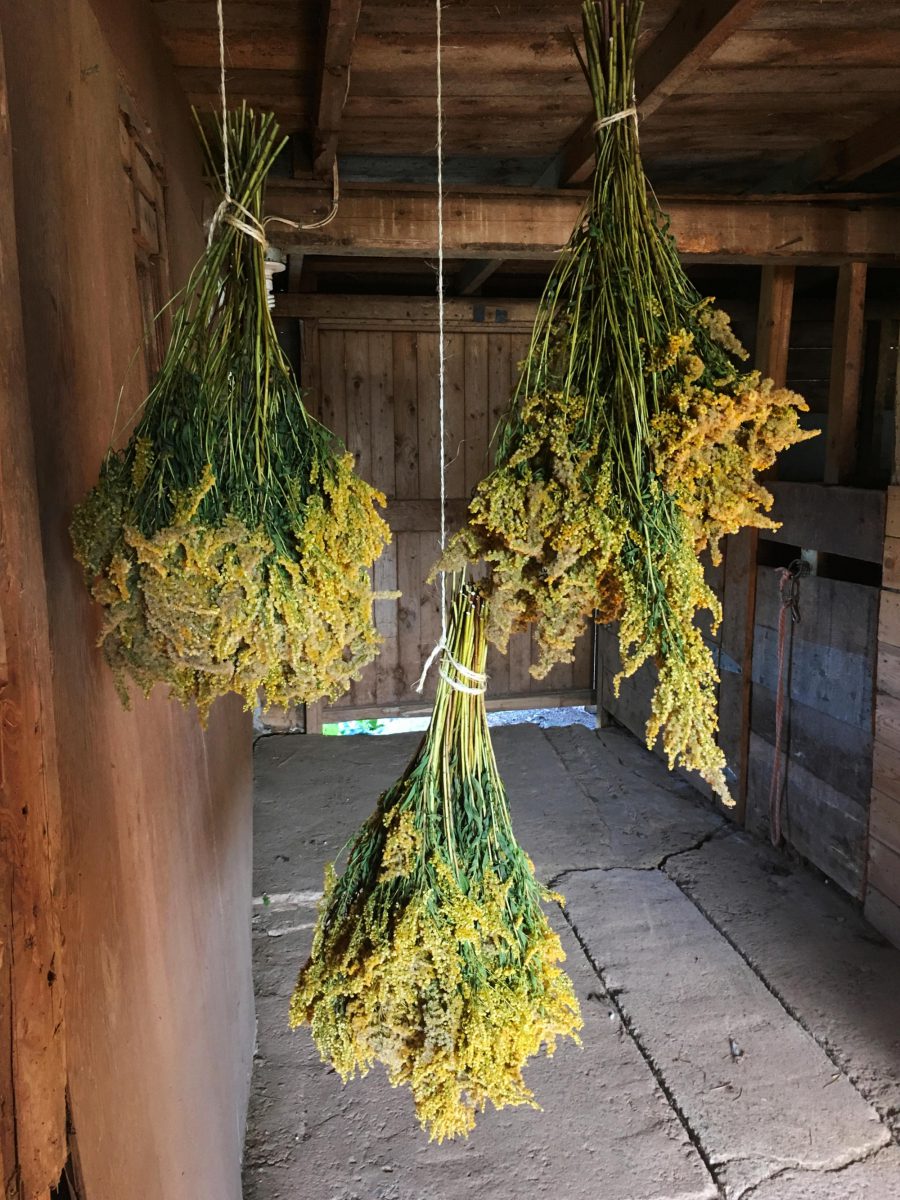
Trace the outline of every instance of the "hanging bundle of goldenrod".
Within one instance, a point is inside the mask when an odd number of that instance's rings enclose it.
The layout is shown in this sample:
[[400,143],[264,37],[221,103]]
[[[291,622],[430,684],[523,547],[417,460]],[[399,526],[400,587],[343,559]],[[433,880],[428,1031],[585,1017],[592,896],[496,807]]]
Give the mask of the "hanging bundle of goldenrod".
[[596,112],[596,166],[589,202],[545,289],[526,361],[498,437],[494,470],[476,489],[464,528],[452,541],[442,564],[448,570],[479,560],[490,563],[491,639],[503,650],[512,631],[533,622],[543,657],[533,673],[540,678],[557,661],[571,661],[573,644],[590,613],[600,622],[618,620],[624,678],[652,659],[660,671],[646,736],[651,747],[661,732],[669,763],[697,770],[728,803],[723,756],[716,742],[716,666],[693,618],[703,608],[719,619],[719,603],[705,582],[699,552],[743,526],[770,527],[771,495],[755,480],[782,449],[813,434],[801,432],[797,414],[807,408],[801,397],[734,365],[747,356],[730,329],[728,318],[697,293],[680,265],[674,241],[646,183],[640,159],[634,101],[634,67],[643,0],[584,0],[585,71]]
[[576,1036],[582,1021],[569,978],[557,965],[565,955],[540,905],[552,896],[536,881],[532,864],[513,836],[507,798],[495,763],[485,712],[483,685],[487,645],[484,630],[484,602],[472,587],[463,585],[455,600],[432,720],[423,742],[401,779],[386,792],[353,843],[345,871],[338,879],[330,867],[310,960],[301,972],[290,1010],[292,1027],[308,1022],[323,1058],[331,1061],[345,1081],[383,1062],[392,1085],[409,1085],[421,1123],[437,1141],[469,1131],[489,1100],[497,1107],[535,1102],[521,1075],[525,1062],[544,1047],[551,1055],[558,1037]]
[[[242,108],[227,117],[230,158],[230,194],[178,307],[165,359],[125,450],[108,454],[98,484],[74,513],[71,536],[92,593],[107,614],[100,638],[125,703],[129,677],[147,694],[160,681],[183,703],[195,702],[203,719],[216,696],[235,690],[251,705],[262,688],[268,703],[291,704],[339,695],[377,651],[369,571],[390,536],[376,509],[385,499],[355,474],[352,456],[329,431],[308,415],[290,367],[279,347],[267,304],[264,247],[260,239],[264,182],[281,145],[274,119]],[[212,186],[225,196],[221,154],[203,139]]]

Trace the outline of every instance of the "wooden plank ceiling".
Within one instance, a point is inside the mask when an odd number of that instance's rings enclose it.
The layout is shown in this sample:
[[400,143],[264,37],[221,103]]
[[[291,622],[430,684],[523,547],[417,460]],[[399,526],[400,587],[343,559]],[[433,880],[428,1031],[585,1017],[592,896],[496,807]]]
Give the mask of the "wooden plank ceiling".
[[[839,262],[865,251],[853,231],[880,230],[875,261],[900,262],[893,221],[900,192],[900,0],[647,0],[637,85],[644,167],[670,211],[695,199],[728,198],[732,207],[694,208],[692,253],[715,260]],[[435,13],[433,0],[224,0],[229,99],[273,110],[292,141],[278,188],[270,188],[270,209],[303,222],[325,216],[332,206],[332,167],[338,162],[342,198],[337,220],[312,234],[297,235],[273,225],[270,236],[290,253],[289,291],[314,289],[334,255],[344,260],[333,278],[334,287],[366,286],[376,264],[385,290],[433,290],[435,147]],[[451,293],[468,296],[521,283],[508,274],[515,259],[529,258],[536,279],[543,275],[577,212],[578,200],[559,189],[582,190],[592,167],[591,107],[572,41],[580,25],[580,0],[443,0],[446,181],[457,202],[450,218]],[[218,108],[218,47],[215,0],[151,0],[186,94],[203,111]],[[784,210],[759,208],[759,198],[813,195],[844,211]],[[481,196],[494,205],[502,234],[462,218]],[[521,242],[510,236],[512,210],[521,211]],[[736,206],[750,193],[756,198],[751,221]],[[860,200],[881,210],[860,216]],[[418,213],[418,237],[407,237]]]
[[[833,182],[839,187],[894,188],[900,177],[900,0],[647,0],[639,87],[642,150],[654,186],[680,192],[805,191]],[[344,181],[433,183],[434,176],[434,6],[431,0],[248,0],[225,0],[229,95],[275,111],[287,132],[297,135],[296,171],[328,171],[336,148]],[[579,0],[444,0],[444,62],[448,180],[464,185],[563,185],[584,179],[590,158],[577,141],[589,104],[568,31],[579,29]],[[205,109],[216,106],[218,56],[214,0],[153,0],[164,36],[189,99]]]

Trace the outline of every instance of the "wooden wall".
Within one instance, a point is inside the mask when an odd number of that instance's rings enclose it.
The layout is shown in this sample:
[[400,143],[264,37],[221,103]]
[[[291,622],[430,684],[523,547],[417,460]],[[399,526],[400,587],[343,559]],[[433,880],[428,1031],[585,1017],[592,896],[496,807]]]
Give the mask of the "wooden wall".
[[[440,634],[438,591],[427,579],[439,553],[440,493],[438,343],[434,301],[399,297],[281,296],[278,310],[302,321],[301,373],[312,411],[354,451],[360,473],[388,496],[386,514],[394,539],[373,572],[377,590],[401,592],[399,599],[379,601],[375,607],[376,624],[384,639],[380,653],[346,695],[324,710],[325,721],[427,710],[434,692],[436,673],[432,671],[423,697],[413,691],[422,667]],[[462,522],[468,497],[488,469],[490,437],[505,408],[528,347],[536,305],[532,302],[453,301],[448,305],[446,338],[446,436],[448,529],[451,533]],[[592,633],[588,628],[576,647],[574,663],[556,665],[546,678],[536,681],[528,671],[537,658],[530,631],[514,635],[507,654],[489,650],[489,700],[493,707],[583,704],[592,700]]]
[[[33,432],[40,531],[30,550],[45,579],[57,739],[46,715],[39,725],[48,764],[57,761],[62,825],[55,849],[67,889],[61,921],[63,952],[53,968],[65,1015],[65,1071],[46,1103],[48,1136],[58,1132],[67,1092],[85,1197],[109,1200],[136,1194],[151,1200],[192,1200],[201,1195],[237,1200],[254,1031],[249,939],[251,882],[250,728],[239,702],[219,702],[204,736],[195,718],[158,694],[124,712],[96,645],[99,620],[73,559],[67,529],[72,507],[94,481],[110,437],[120,385],[129,378],[122,409],[132,410],[145,386],[141,359],[127,374],[142,333],[138,259],[160,268],[144,218],[158,219],[165,234],[171,277],[182,281],[201,243],[199,165],[188,114],[158,43],[149,6],[134,0],[0,0],[8,84],[26,379],[18,398]],[[19,1196],[46,1198],[60,1162],[52,1146],[37,1170],[21,1176]],[[16,1186],[4,1157],[6,1195],[16,1196]],[[28,504],[28,493],[20,489],[2,503]],[[0,1033],[0,1056],[12,1052]]]
[[[869,356],[866,352],[866,271],[859,263],[839,270],[831,318],[820,301],[794,308],[795,271],[782,267],[763,270],[754,358],[764,373],[809,393],[812,411],[804,420],[824,436],[783,456],[777,480],[767,481],[776,498],[772,514],[781,529],[726,539],[724,567],[709,576],[725,607],[722,628],[711,645],[720,666],[720,740],[732,770],[737,819],[764,837],[770,834],[769,797],[775,759],[775,706],[778,684],[779,569],[804,554],[812,571],[800,584],[800,620],[785,648],[782,830],[785,841],[857,899],[865,897],[868,873],[870,907],[884,906],[899,886],[891,881],[900,834],[890,834],[893,811],[879,795],[878,774],[895,752],[900,780],[900,739],[891,741],[890,653],[885,630],[895,595],[900,631],[900,591],[880,593],[878,583],[884,543],[885,492],[853,484],[883,478],[883,438],[896,406],[886,382],[891,361],[896,362],[896,326],[881,314],[870,322]],[[620,698],[613,698],[610,681],[619,664],[613,633],[605,631],[598,640],[602,708],[640,735],[647,718],[653,671],[624,684]],[[881,665],[878,730],[874,737],[876,657]],[[892,562],[890,539],[884,563]],[[876,782],[872,792],[874,745]]]
[[878,633],[878,653],[873,784],[871,799],[866,914],[872,922],[900,946],[900,487],[894,486],[888,490],[883,582]]

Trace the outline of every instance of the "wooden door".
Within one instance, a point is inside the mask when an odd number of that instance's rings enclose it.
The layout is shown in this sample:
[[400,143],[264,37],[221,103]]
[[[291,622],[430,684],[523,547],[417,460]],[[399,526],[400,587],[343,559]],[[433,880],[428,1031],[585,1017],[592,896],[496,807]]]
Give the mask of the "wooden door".
[[[281,297],[280,312],[302,320],[301,371],[311,410],[343,439],[356,456],[360,473],[388,496],[387,518],[394,538],[373,571],[376,591],[401,591],[401,598],[376,603],[376,624],[384,640],[380,654],[345,695],[324,711],[324,720],[395,714],[428,709],[437,673],[432,672],[423,697],[414,691],[422,666],[441,632],[438,590],[426,580],[439,554],[440,507],[438,358],[439,347],[434,300],[309,295]],[[519,364],[527,351],[535,307],[532,302],[498,306],[480,301],[450,301],[447,308],[445,390],[448,529],[452,532],[462,522],[469,494],[488,468],[490,435],[507,404]],[[591,703],[592,649],[590,628],[578,641],[574,664],[557,666],[545,679],[535,680],[528,672],[536,657],[529,631],[514,636],[505,655],[490,649],[488,701],[495,708]]]

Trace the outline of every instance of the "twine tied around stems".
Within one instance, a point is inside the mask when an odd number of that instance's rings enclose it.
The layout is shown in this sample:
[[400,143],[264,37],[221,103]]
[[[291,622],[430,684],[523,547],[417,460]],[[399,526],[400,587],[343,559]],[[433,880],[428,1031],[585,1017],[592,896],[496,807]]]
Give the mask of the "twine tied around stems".
[[216,230],[221,223],[226,223],[260,243],[264,250],[268,248],[265,226],[269,223],[278,223],[298,231],[309,231],[321,228],[330,223],[337,214],[340,196],[339,174],[336,155],[332,164],[332,206],[327,216],[316,222],[300,223],[284,217],[270,216],[261,221],[231,195],[230,146],[227,119],[227,97],[225,51],[224,0],[217,0],[217,14],[219,61],[219,84],[222,123],[224,195],[210,220],[207,233],[207,247],[211,246]]
[[596,121],[592,128],[592,132],[596,133],[618,122],[626,119],[633,118],[637,127],[638,120],[638,110],[636,104],[632,104],[629,108],[625,109]]

